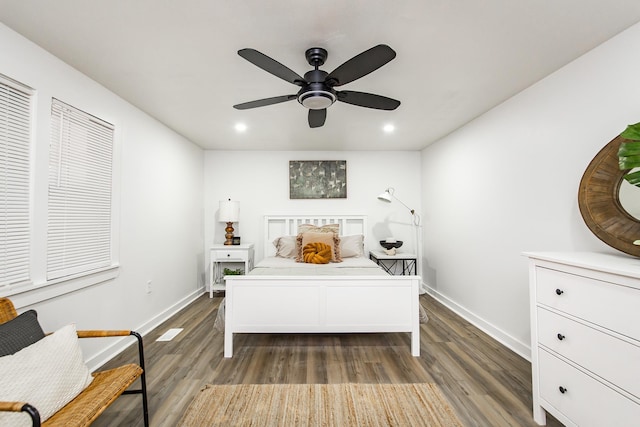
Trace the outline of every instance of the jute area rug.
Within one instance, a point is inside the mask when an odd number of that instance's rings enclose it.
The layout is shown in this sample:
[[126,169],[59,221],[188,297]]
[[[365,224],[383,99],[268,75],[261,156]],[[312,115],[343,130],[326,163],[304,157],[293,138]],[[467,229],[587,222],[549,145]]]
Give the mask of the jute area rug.
[[262,384],[208,385],[199,392],[187,409],[178,425],[183,427],[202,426],[310,426],[403,426],[427,426],[431,427],[446,426],[463,426],[436,385],[420,383],[416,384]]

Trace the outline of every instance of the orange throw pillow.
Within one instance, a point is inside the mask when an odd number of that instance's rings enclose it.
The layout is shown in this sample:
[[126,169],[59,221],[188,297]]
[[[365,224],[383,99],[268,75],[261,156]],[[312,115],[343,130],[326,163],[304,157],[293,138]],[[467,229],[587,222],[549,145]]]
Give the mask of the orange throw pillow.
[[331,250],[331,262],[342,262],[339,249],[340,239],[335,233],[306,232],[298,234],[296,241],[297,254],[296,261],[299,262],[304,262],[303,253],[304,247],[309,243],[321,242],[330,246]]
[[330,262],[332,254],[332,250],[330,246],[324,243],[320,242],[313,242],[305,245],[303,249],[303,258],[305,263],[326,264]]

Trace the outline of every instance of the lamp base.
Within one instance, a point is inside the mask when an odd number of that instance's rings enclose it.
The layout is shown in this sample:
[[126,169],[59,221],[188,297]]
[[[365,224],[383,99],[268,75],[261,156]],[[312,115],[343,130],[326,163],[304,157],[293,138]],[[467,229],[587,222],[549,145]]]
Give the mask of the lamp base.
[[224,245],[233,245],[233,239],[234,235],[233,233],[234,229],[232,226],[233,222],[226,222],[227,225],[225,229],[226,234],[225,235],[226,241],[225,239]]

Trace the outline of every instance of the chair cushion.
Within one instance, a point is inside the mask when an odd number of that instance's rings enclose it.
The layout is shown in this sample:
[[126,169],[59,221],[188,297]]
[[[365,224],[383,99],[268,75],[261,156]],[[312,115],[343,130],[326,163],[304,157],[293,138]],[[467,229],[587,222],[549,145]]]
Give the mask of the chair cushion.
[[46,337],[37,319],[37,314],[35,310],[29,310],[10,320],[4,323],[0,324],[0,357],[4,356],[11,355],[36,342]]
[[[0,357],[0,401],[16,401],[27,402],[34,406],[39,412],[43,421],[47,419],[73,399],[90,384],[93,378],[84,362],[76,331],[75,325],[67,325],[52,334],[25,348],[12,355]],[[31,425],[29,417],[18,413],[0,413],[0,425],[18,426],[23,425]]]

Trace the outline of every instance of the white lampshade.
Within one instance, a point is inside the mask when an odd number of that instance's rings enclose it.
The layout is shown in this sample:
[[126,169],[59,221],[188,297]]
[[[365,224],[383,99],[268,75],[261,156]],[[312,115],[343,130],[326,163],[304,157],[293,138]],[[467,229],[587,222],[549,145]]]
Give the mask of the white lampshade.
[[239,219],[239,202],[237,201],[225,200],[227,201],[219,201],[219,222],[237,222]]
[[392,202],[391,188],[384,191],[384,192],[377,196],[379,200],[384,201],[389,203]]

